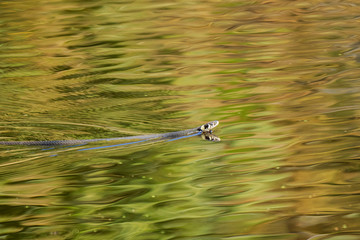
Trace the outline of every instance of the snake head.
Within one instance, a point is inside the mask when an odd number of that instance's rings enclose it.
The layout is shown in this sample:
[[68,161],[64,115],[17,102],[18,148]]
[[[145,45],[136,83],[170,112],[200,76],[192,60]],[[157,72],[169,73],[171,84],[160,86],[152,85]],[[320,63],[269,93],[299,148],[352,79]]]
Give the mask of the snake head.
[[209,122],[200,126],[198,129],[199,131],[206,132],[211,132],[212,129],[216,127],[219,123],[219,121],[212,121],[210,122]]

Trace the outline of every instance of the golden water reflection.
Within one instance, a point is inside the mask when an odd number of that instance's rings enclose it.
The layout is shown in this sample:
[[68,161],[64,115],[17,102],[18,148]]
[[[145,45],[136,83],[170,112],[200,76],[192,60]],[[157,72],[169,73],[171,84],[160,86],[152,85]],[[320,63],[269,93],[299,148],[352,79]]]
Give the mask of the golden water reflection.
[[0,2],[0,140],[30,140],[96,138],[174,131],[195,127],[207,121],[220,120],[220,125],[215,132],[223,141],[219,143],[206,142],[197,137],[175,141],[80,152],[75,148],[44,149],[16,146],[0,146],[0,225],[0,237],[6,239],[283,239],[359,239],[359,155],[358,151],[359,75],[358,3],[354,1],[249,1],[245,2],[223,1],[111,1],[71,1],[61,0],[41,1],[20,0]]

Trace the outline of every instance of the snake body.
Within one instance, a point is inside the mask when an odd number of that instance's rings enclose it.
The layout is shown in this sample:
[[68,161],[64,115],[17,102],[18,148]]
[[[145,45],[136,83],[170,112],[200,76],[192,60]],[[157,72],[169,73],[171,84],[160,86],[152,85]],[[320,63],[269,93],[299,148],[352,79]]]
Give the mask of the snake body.
[[[217,121],[212,121],[195,128],[179,131],[160,134],[153,134],[136,136],[120,137],[111,138],[91,139],[69,140],[60,140],[38,141],[0,141],[0,145],[25,145],[29,146],[34,145],[32,146],[39,145],[47,146],[68,145],[75,145],[101,141],[129,140],[157,140],[170,139],[193,135],[208,134],[212,132],[212,129],[216,127],[220,123]],[[219,141],[219,138],[215,138],[210,141]]]

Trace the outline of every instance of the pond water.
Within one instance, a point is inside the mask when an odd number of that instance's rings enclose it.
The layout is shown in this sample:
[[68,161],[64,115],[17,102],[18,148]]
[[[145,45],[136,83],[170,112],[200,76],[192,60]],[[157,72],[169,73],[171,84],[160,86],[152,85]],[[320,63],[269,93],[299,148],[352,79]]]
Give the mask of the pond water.
[[[143,240],[174,239],[289,240],[310,239],[351,240],[360,239],[360,114],[360,47],[359,2],[354,0],[273,1],[269,0],[234,1],[230,0],[158,1],[19,0],[0,1],[0,141],[106,138],[154,133],[163,133],[193,128],[213,120],[221,121],[214,132],[222,142],[205,141],[198,136],[170,141],[152,142],[77,152],[81,146],[49,148],[29,146],[0,146],[0,239],[85,239],[130,239]],[[106,146],[110,143],[94,143],[91,147]]]

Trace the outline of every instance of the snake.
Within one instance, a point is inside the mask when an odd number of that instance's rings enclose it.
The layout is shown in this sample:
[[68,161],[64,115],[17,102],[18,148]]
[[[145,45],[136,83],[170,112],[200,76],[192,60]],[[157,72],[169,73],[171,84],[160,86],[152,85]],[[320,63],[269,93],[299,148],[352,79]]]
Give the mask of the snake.
[[134,136],[121,137],[109,138],[89,139],[67,140],[55,140],[33,141],[0,141],[0,145],[24,145],[29,146],[34,145],[32,146],[40,145],[47,146],[70,145],[86,144],[88,143],[101,141],[132,140],[159,140],[174,139],[178,138],[194,136],[198,135],[202,135],[204,139],[216,142],[220,141],[220,138],[216,137],[217,136],[212,135],[212,129],[216,127],[219,123],[219,121],[212,121],[198,127],[190,129],[179,131],[157,134],[153,134]]

